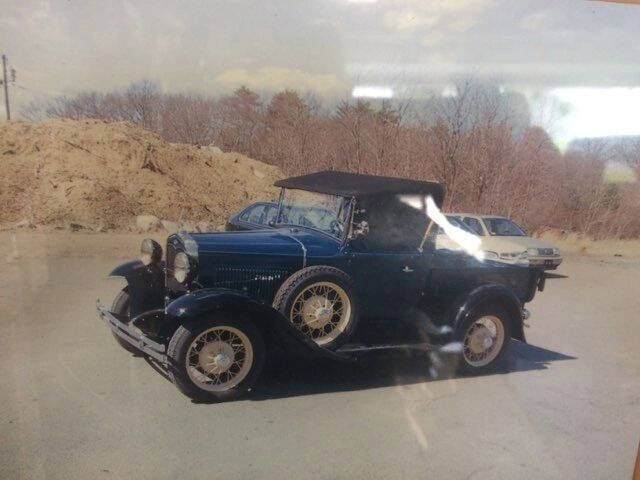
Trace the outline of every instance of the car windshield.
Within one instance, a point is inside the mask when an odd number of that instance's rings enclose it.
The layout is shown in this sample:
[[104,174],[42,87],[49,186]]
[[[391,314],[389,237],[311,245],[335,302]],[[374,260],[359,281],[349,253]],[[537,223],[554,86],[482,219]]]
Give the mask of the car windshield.
[[[459,219],[456,217],[450,216],[446,217],[450,224],[463,230],[469,233],[476,235],[476,232],[475,232],[469,227]],[[439,232],[440,233],[444,233],[441,228]]]
[[527,236],[526,232],[514,222],[510,220],[503,218],[484,218],[487,229],[492,236]]
[[[446,217],[450,224],[467,232],[476,235],[476,233],[472,230],[465,224],[456,217],[450,216],[446,216]],[[445,235],[444,229],[437,225],[436,235]]]
[[310,228],[320,231],[338,239],[342,239],[346,230],[347,206],[347,199],[339,196],[293,189],[284,189],[281,199],[276,225],[292,225]]

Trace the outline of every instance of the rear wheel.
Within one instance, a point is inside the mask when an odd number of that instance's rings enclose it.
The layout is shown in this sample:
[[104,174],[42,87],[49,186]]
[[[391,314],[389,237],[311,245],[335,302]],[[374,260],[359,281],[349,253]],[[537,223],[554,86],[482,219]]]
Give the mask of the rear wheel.
[[[130,297],[128,291],[128,287],[124,287],[116,296],[111,308],[111,312],[116,314],[122,318],[126,319],[125,323],[129,324],[130,318]],[[136,355],[141,355],[141,352],[132,345],[124,340],[112,331],[112,334],[117,342],[127,351]]]
[[174,382],[179,389],[189,397],[200,400],[228,400],[236,398],[249,391],[255,383],[264,365],[265,351],[262,335],[252,323],[244,318],[233,316],[227,313],[217,313],[215,318],[192,320],[179,327],[171,339],[167,353],[171,361],[170,370]]
[[457,335],[462,347],[461,363],[460,368],[464,373],[475,374],[487,373],[495,368],[501,361],[505,353],[511,337],[511,324],[509,315],[503,308],[497,305],[487,305],[477,309],[460,327]]

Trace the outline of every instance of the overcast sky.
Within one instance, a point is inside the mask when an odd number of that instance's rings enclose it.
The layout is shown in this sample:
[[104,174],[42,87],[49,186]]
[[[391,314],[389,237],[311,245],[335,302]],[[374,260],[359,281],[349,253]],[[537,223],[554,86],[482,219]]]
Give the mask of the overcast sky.
[[[144,78],[155,80],[165,91],[226,92],[244,84],[262,93],[288,87],[332,97],[349,95],[355,85],[390,87],[396,96],[409,95],[416,97],[431,91],[442,91],[456,76],[490,77],[502,85],[524,92],[529,99],[555,97],[571,103],[572,111],[561,128],[565,137],[580,135],[579,130],[593,128],[593,121],[624,108],[623,129],[634,117],[640,128],[640,88],[640,6],[584,0],[436,0],[230,0],[226,1],[76,0],[0,0],[0,50],[8,55],[10,65],[17,70],[17,82],[11,89],[14,111],[40,95],[54,95],[82,90],[110,90]],[[593,108],[590,101],[601,92],[610,96]],[[630,127],[622,133],[638,133]],[[595,107],[600,111],[587,118]]]

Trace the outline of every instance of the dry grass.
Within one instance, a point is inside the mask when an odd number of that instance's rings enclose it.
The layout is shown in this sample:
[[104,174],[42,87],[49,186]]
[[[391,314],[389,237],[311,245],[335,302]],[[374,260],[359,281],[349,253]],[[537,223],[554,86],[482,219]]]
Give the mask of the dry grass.
[[573,233],[564,233],[552,231],[548,231],[540,236],[559,248],[563,254],[595,256],[620,257],[631,259],[640,259],[640,240],[636,239],[630,240],[618,240],[614,239],[602,240],[594,240],[584,235]]

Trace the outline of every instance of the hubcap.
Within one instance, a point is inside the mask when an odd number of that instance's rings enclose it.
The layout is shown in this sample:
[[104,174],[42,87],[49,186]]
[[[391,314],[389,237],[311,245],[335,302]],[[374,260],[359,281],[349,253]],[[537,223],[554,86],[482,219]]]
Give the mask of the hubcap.
[[232,364],[235,357],[234,349],[227,343],[219,341],[215,341],[207,344],[199,351],[199,363],[203,370],[207,373],[219,374],[228,370]]
[[249,373],[253,364],[253,349],[250,341],[246,334],[237,328],[229,326],[217,326],[203,332],[195,338],[187,351],[186,358],[186,368],[189,378],[200,388],[204,390],[218,392],[230,389],[238,385]]
[[484,316],[479,318],[468,328],[463,341],[463,353],[466,361],[470,366],[479,367],[487,365],[496,358],[501,349],[505,339],[504,327],[502,322],[497,316]]
[[311,328],[318,329],[324,328],[331,320],[334,312],[331,303],[325,296],[314,295],[306,301],[302,309],[302,316],[305,321]]
[[312,339],[319,345],[327,344],[339,336],[347,327],[351,317],[351,304],[348,296],[342,288],[331,282],[319,282],[306,287],[296,298],[292,307],[290,319],[295,326]]

